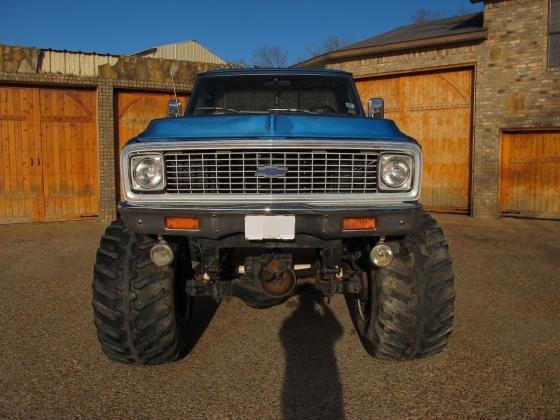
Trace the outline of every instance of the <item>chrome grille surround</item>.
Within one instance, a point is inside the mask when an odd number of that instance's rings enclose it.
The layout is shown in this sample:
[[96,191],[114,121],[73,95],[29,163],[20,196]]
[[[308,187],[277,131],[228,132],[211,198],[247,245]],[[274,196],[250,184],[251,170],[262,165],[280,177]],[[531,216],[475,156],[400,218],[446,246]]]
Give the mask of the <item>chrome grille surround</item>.
[[312,150],[306,149],[294,150],[274,148],[255,150],[216,150],[176,151],[164,153],[167,184],[166,189],[167,193],[182,194],[237,194],[282,194],[360,194],[377,193],[377,172],[379,153],[375,151],[345,150]]
[[[146,143],[132,143],[124,147],[121,157],[121,176],[126,202],[158,206],[165,204],[172,206],[185,205],[205,205],[267,203],[288,203],[327,206],[360,204],[359,205],[397,204],[407,201],[417,201],[420,193],[422,159],[420,147],[416,143],[410,142],[355,140],[263,140],[234,139],[220,140],[159,141]],[[158,193],[137,193],[131,188],[130,173],[130,160],[132,156],[158,151],[165,155],[167,184],[166,191]],[[382,153],[405,153],[413,158],[413,175],[412,190],[388,192],[378,190],[377,163]],[[268,178],[255,176],[256,170],[262,167],[288,168],[285,177]],[[186,175],[187,168],[195,169],[196,174]],[[310,159],[313,166],[307,168]],[[340,173],[341,183],[337,182]]]

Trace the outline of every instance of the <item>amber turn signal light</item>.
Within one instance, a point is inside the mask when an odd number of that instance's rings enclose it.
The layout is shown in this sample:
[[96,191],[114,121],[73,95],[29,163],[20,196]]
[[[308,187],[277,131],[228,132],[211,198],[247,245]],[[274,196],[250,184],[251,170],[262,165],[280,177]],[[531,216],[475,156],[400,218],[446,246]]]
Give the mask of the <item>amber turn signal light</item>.
[[342,231],[356,231],[369,230],[373,230],[377,227],[376,218],[374,217],[352,217],[348,218],[344,218],[342,224]]
[[200,226],[200,222],[198,218],[194,217],[184,216],[167,216],[165,219],[165,224],[166,228],[170,229],[191,230],[198,230]]

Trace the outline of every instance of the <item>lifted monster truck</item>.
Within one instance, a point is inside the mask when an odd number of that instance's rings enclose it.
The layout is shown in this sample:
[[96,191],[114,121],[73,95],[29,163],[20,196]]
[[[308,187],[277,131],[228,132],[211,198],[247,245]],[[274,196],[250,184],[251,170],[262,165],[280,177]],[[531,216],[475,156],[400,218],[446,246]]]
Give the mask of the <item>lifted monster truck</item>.
[[[199,75],[185,117],[153,120],[144,132],[125,145],[120,162],[124,201],[118,205],[122,218],[113,222],[102,237],[94,270],[93,305],[99,343],[108,358],[134,364],[156,364],[179,359],[187,350],[192,328],[190,314],[200,296],[211,296],[217,300],[238,297],[254,308],[265,308],[282,303],[294,295],[312,289],[327,297],[344,293],[356,331],[369,355],[402,361],[438,353],[446,344],[452,328],[454,295],[451,259],[441,228],[418,204],[423,159],[418,142],[399,131],[394,122],[383,118],[383,100],[372,99],[366,116],[350,74],[338,71],[274,69],[215,71]],[[170,101],[170,114],[181,115],[176,102]]]

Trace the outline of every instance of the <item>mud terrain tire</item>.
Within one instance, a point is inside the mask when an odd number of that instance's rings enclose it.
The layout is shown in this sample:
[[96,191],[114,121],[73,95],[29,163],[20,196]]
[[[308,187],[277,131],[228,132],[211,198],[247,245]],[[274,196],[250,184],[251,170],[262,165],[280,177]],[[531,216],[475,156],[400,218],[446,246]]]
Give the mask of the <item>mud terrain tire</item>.
[[157,364],[174,361],[181,358],[186,347],[186,325],[189,317],[190,301],[184,290],[185,270],[181,265],[185,258],[176,255],[174,266],[161,268],[152,263],[148,253],[157,240],[145,235],[137,235],[129,231],[121,220],[115,220],[106,230],[100,242],[94,269],[93,288],[93,300],[94,322],[97,329],[97,336],[103,351],[110,359],[129,364]]
[[367,352],[372,356],[393,360],[406,360],[424,357],[439,353],[447,343],[451,332],[454,314],[454,299],[452,262],[442,231],[429,214],[423,214],[420,225],[417,231],[400,240],[385,242],[393,249],[394,259],[387,268],[378,269],[371,266],[367,278],[367,284],[362,295],[347,295],[346,299],[355,328]]

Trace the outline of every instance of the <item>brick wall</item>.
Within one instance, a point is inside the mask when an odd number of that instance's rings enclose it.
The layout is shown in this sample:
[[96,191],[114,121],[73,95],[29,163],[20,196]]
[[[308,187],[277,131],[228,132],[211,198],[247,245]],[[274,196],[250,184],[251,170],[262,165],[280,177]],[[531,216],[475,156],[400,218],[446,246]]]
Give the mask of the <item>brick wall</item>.
[[475,87],[473,157],[473,215],[483,217],[496,217],[499,213],[499,191],[500,137],[502,129],[511,128],[560,127],[560,69],[547,69],[548,0],[487,0],[485,6],[485,27],[488,31],[488,39],[482,43],[417,50],[410,52],[403,52],[330,63],[325,67],[350,71],[357,77],[379,75],[475,63]]
[[[151,90],[172,92],[172,86],[168,76],[170,67],[174,61],[136,57],[123,57],[113,66],[108,64],[99,66],[99,77],[84,77],[38,72],[38,59],[40,50],[32,48],[20,47],[0,46],[0,84],[14,84],[82,88],[96,89],[98,109],[99,179],[100,202],[99,217],[100,221],[109,221],[115,218],[117,213],[116,209],[115,118],[115,94],[118,89]],[[176,78],[176,87],[179,92],[191,92],[197,73],[222,68],[226,66],[203,63],[177,62],[179,66]]]
[[479,51],[476,79],[475,144],[475,161],[473,179],[475,214],[483,216],[498,216],[499,207],[500,129],[526,127],[560,127],[560,69],[547,69],[548,27],[548,0],[508,0],[506,1],[487,1],[485,7],[485,25],[488,30],[488,39],[480,46]]
[[327,64],[325,68],[337,69],[347,71],[353,73],[355,77],[359,77],[379,75],[422,70],[439,67],[451,67],[476,62],[478,55],[478,45],[460,45],[452,47],[444,47],[436,49],[423,49],[402,53],[402,52],[359,59],[348,61],[340,61]]

